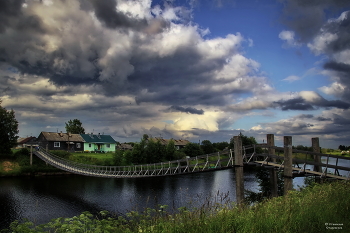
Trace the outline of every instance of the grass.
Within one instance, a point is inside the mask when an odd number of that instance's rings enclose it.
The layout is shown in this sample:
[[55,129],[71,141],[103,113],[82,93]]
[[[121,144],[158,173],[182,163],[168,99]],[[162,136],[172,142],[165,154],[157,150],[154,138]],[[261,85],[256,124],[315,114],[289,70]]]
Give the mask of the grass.
[[72,218],[61,218],[52,220],[51,222],[40,226],[35,226],[29,222],[22,223],[14,222],[11,226],[11,232],[123,232],[186,233],[209,233],[213,232],[218,233],[223,232],[242,233],[251,232],[262,233],[266,232],[270,233],[279,232],[291,233],[300,232],[328,232],[334,230],[337,232],[350,232],[350,196],[348,195],[350,191],[350,182],[334,182],[332,183],[316,184],[306,188],[301,191],[291,191],[288,195],[268,200],[253,206],[245,206],[240,208],[227,202],[223,203],[217,200],[206,202],[199,208],[190,211],[183,207],[175,214],[171,214],[164,211],[165,206],[160,206],[156,209],[147,209],[140,213],[135,211],[128,213],[126,218],[118,217],[112,218],[107,212],[103,211],[97,217],[87,212]]

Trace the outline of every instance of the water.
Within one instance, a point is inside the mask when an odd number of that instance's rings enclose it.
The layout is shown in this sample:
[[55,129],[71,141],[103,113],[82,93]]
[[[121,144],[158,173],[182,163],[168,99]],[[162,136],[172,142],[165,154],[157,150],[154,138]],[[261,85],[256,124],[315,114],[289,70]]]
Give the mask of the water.
[[[235,201],[235,178],[233,169],[219,171],[172,176],[148,178],[130,178],[116,179],[98,178],[75,175],[69,176],[41,177],[22,177],[0,178],[0,229],[6,228],[15,220],[27,219],[38,224],[46,223],[54,218],[63,217],[71,217],[79,214],[85,210],[94,213],[104,210],[117,214],[122,215],[133,210],[142,210],[147,207],[154,208],[158,205],[168,205],[170,210],[185,206],[189,207],[199,206],[205,203],[208,197],[226,194],[231,201]],[[244,171],[244,181],[245,189],[256,192],[260,189],[255,177],[255,173]],[[304,178],[299,177],[293,180],[294,188],[304,185]],[[341,160],[338,165],[350,167],[350,160]]]
[[[1,228],[6,228],[12,221],[27,219],[38,224],[46,223],[54,218],[63,217],[71,217],[79,214],[84,211],[88,211],[95,213],[102,210],[106,210],[116,214],[124,214],[133,210],[142,210],[147,207],[154,208],[159,204],[164,205],[169,205],[168,209],[176,209],[183,206],[189,207],[204,204],[207,197],[224,194],[228,196],[231,201],[235,201],[235,178],[233,169],[218,171],[174,176],[147,178],[136,178],[111,179],[88,177],[75,175],[71,176],[43,177],[34,177],[0,178],[0,224]],[[255,179],[254,173],[245,172],[245,188],[252,191],[258,191],[258,185]]]

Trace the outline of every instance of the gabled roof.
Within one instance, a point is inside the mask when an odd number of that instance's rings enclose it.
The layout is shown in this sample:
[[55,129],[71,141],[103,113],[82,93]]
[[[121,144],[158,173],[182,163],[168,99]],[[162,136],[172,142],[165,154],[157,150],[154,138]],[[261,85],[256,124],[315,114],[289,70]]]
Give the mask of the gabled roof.
[[159,141],[162,145],[166,145],[172,140],[174,141],[175,146],[184,146],[188,144],[189,143],[191,143],[187,140],[183,140],[183,139],[178,140],[174,139],[164,139],[162,138],[157,137],[153,138],[150,138],[147,140],[151,140],[155,142]]
[[108,143],[112,144],[117,142],[109,135],[103,135],[97,134],[99,135],[93,134],[81,134],[81,136],[85,142],[90,143]]
[[23,138],[19,138],[17,141],[18,144],[22,144],[30,142],[36,141],[36,137],[31,136],[29,137]]
[[119,145],[118,144],[118,148],[124,150],[132,150],[133,149],[132,145],[123,143]]
[[67,141],[79,142],[83,142],[84,141],[80,134],[61,133],[51,132],[41,132],[41,133],[47,141],[53,141],[57,142],[62,141],[68,142]]

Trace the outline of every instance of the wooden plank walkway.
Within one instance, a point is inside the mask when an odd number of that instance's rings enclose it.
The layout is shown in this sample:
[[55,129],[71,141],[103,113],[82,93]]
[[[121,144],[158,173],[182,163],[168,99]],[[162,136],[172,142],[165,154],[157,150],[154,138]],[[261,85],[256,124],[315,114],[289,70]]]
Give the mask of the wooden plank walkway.
[[[292,170],[295,171],[307,173],[322,176],[320,177],[325,176],[331,178],[333,178],[343,180],[350,180],[350,177],[340,176],[327,173],[316,172],[314,171],[309,170],[305,170],[301,168],[299,168],[293,167]],[[255,163],[263,165],[272,166],[277,167],[283,169],[284,167],[284,165],[271,162],[263,161],[254,161]]]

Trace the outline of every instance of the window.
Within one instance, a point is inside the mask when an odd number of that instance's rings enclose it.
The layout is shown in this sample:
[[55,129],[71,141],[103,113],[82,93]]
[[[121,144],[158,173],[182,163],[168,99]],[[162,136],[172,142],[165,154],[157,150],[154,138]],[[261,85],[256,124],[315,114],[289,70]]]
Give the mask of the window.
[[60,147],[60,142],[54,142],[54,147]]
[[81,148],[81,144],[80,143],[76,143],[76,148]]
[[91,148],[91,144],[89,144],[89,148]]
[[110,144],[106,144],[106,147],[109,148],[110,148]]

